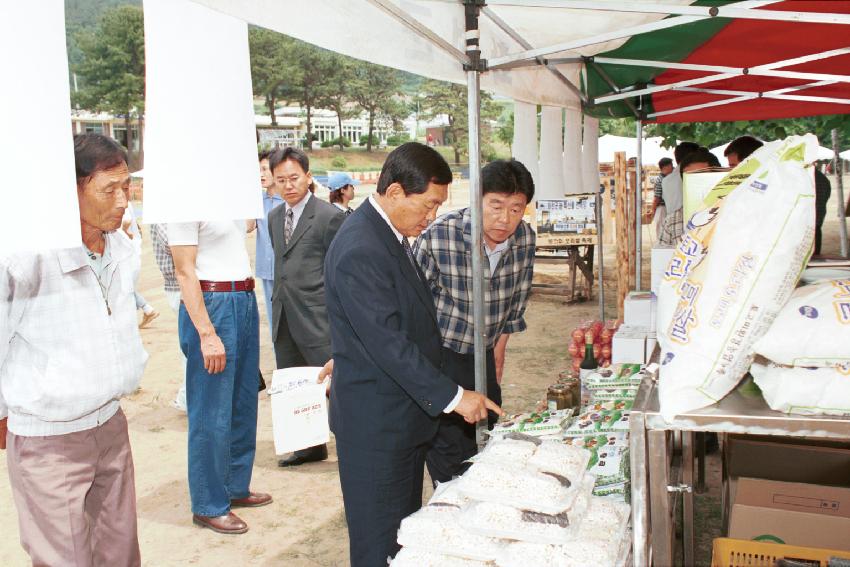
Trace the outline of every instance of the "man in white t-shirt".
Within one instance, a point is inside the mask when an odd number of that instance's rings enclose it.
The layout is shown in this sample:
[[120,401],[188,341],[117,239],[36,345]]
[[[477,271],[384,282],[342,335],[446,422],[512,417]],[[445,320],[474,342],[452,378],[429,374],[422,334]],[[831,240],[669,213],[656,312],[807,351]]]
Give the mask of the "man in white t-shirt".
[[186,370],[189,486],[194,523],[220,533],[239,534],[248,531],[248,525],[230,510],[234,507],[256,507],[272,503],[271,495],[251,492],[250,487],[256,445],[257,397],[259,362],[259,318],[249,260],[245,245],[246,222],[240,221],[169,223],[168,237],[182,296],[178,326],[181,347],[187,359]]

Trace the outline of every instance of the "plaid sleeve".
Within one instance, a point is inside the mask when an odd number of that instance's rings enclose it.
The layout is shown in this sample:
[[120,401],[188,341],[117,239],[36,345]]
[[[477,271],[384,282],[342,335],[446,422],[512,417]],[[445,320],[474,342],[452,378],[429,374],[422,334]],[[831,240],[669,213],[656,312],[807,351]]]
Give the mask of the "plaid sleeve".
[[432,254],[430,237],[431,231],[427,230],[415,240],[413,247],[413,253],[416,260],[424,275],[429,288],[434,296],[436,297],[439,291],[439,267]]
[[504,334],[511,334],[525,331],[527,327],[524,316],[528,301],[529,293],[532,285],[534,261],[536,248],[536,236],[533,230],[527,227],[527,235],[523,246],[524,262],[519,282],[513,294],[507,319],[502,332]]

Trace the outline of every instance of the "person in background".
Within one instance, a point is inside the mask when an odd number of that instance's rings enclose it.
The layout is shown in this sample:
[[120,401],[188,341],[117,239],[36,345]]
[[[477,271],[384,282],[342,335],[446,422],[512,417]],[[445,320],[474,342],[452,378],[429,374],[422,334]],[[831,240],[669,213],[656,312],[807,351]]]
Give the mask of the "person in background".
[[268,216],[272,210],[284,203],[283,199],[276,193],[274,180],[269,165],[269,157],[272,152],[263,152],[259,155],[260,181],[263,190],[262,194],[264,214],[262,218],[256,220],[257,233],[256,238],[255,273],[262,284],[270,334],[274,335],[272,323],[273,319],[272,300],[274,281],[274,254],[269,233]]
[[660,174],[655,183],[654,188],[653,210],[655,231],[657,239],[663,225],[666,214],[666,209],[662,192],[662,180],[672,172],[674,167],[672,159],[666,157],[660,159],[658,163]]
[[724,156],[727,159],[729,167],[734,168],[742,161],[743,161],[764,144],[754,136],[744,135],[730,142],[724,150]]
[[[678,165],[678,171],[674,174],[679,176],[681,181],[685,173],[721,166],[718,158],[705,147],[698,147],[697,150],[691,152],[684,156]],[[666,223],[660,237],[660,242],[671,245],[673,247],[677,246],[681,240],[684,233],[684,228],[680,226],[676,226]],[[676,214],[680,220],[680,222],[684,222],[683,215],[683,210],[681,206]],[[676,230],[677,232],[670,232]]]
[[[815,166],[814,171],[815,193],[816,217],[814,247],[814,255],[820,255],[822,243],[822,226],[826,216],[827,204],[831,194],[831,185],[828,177]],[[761,141],[751,136],[742,136],[732,141],[724,150],[724,155],[728,160],[730,168],[736,166],[763,145]]]
[[684,230],[682,209],[683,203],[682,178],[679,165],[688,154],[699,149],[699,145],[693,142],[680,142],[674,150],[674,155],[677,165],[670,174],[664,177],[662,181],[662,198],[665,204],[666,212],[659,236],[659,246],[664,247],[675,247],[681,239]]
[[[481,172],[483,196],[483,249],[486,258],[485,275],[488,284],[485,288],[487,396],[497,404],[501,404],[501,384],[507,344],[511,334],[526,330],[524,315],[532,283],[536,238],[531,226],[522,219],[526,206],[533,199],[535,188],[531,174],[521,162],[512,159],[491,162]],[[441,216],[418,237],[412,250],[434,298],[442,339],[442,371],[457,384],[467,390],[475,390],[474,327],[471,294],[473,280],[470,209],[466,208]],[[463,473],[469,465],[466,461],[478,452],[474,425],[466,423],[459,414],[441,414],[438,431],[426,455],[426,462],[432,482],[446,482]]]
[[329,177],[327,185],[329,189],[329,201],[343,212],[346,216],[350,215],[354,210],[348,205],[354,199],[354,186],[359,185],[359,181],[352,178],[347,173],[335,173]]
[[0,449],[6,448],[10,487],[18,512],[20,540],[33,565],[122,566],[138,567],[141,563],[137,526],[134,468],[125,415],[119,399],[136,391],[148,358],[139,335],[133,291],[133,246],[119,231],[128,201],[130,178],[124,149],[109,137],[94,133],[74,136],[76,182],[82,245],[46,252],[15,254],[0,258]]
[[181,292],[178,326],[181,347],[187,359],[186,374],[188,429],[188,478],[194,524],[225,534],[240,534],[248,531],[248,525],[231,510],[237,507],[258,507],[272,503],[271,495],[250,491],[250,485],[255,455],[258,400],[257,394],[259,366],[259,319],[249,258],[245,247],[246,220],[228,221],[168,223],[168,239]]
[[[138,225],[134,209],[132,203],[129,201],[122,220],[122,226],[123,232],[131,241],[134,251],[134,288],[137,287],[138,280],[141,270],[141,260],[142,234]],[[159,317],[159,312],[155,310],[139,292],[134,289],[134,293],[137,309],[141,310],[143,315],[141,323],[139,325],[140,328],[145,328],[155,319]]]
[[[274,293],[272,329],[277,369],[304,366],[321,366],[331,358],[331,343],[324,287],[324,267],[326,252],[346,217],[337,208],[315,197],[312,192],[313,182],[309,167],[309,159],[303,151],[293,148],[287,148],[273,152],[269,159],[277,190],[285,204],[272,210],[268,217],[269,232],[274,253]],[[278,462],[282,468],[328,459],[327,446],[323,444],[298,451]]]
[[[167,224],[150,224],[151,243],[157,265],[163,278],[163,287],[167,302],[172,311],[179,317],[180,297],[180,289],[173,260],[168,242],[167,229]],[[186,359],[181,349],[180,356],[183,361],[183,375],[181,379],[181,385],[171,405],[182,412],[187,412],[186,399],[186,391],[185,368]],[[178,340],[178,349],[180,349]]]
[[469,424],[487,418],[489,409],[501,415],[501,408],[479,393],[463,389],[441,371],[441,337],[432,295],[415,261],[408,238],[419,236],[447,198],[452,172],[442,155],[425,145],[409,141],[387,155],[375,192],[347,219],[332,242],[325,261],[325,294],[332,338],[333,372],[330,384],[330,420],[336,437],[340,480],[349,535],[351,567],[377,567],[398,551],[397,534],[401,520],[421,507],[426,450],[437,433],[441,413],[459,412]]

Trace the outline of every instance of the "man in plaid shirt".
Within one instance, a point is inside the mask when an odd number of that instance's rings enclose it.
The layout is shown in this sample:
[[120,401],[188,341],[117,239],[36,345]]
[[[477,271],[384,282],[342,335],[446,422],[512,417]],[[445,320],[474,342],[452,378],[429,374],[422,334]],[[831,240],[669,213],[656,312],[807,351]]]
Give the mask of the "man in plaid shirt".
[[[501,405],[501,381],[506,345],[511,334],[524,331],[526,327],[524,316],[532,280],[536,236],[530,225],[522,220],[526,206],[534,197],[534,183],[526,167],[516,160],[499,160],[482,169],[484,250],[487,261],[484,266],[487,374],[487,396]],[[471,248],[471,211],[467,208],[440,216],[414,243],[414,253],[434,297],[443,343],[443,372],[465,389],[474,390],[474,355]],[[443,414],[439,430],[426,457],[429,474],[434,482],[444,482],[463,472],[466,460],[477,452],[474,427],[455,414]]]

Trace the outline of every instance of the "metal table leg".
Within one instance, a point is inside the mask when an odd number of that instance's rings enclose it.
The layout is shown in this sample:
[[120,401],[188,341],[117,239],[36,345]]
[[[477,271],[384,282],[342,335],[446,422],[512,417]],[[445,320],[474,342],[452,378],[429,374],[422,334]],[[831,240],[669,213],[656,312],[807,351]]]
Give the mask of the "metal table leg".
[[649,520],[647,474],[646,433],[643,413],[633,411],[630,417],[630,457],[631,479],[631,494],[633,537],[633,567],[649,567]]
[[673,565],[674,542],[675,534],[672,519],[670,498],[667,490],[670,472],[669,467],[670,463],[667,448],[667,434],[664,430],[647,431],[649,464],[649,477],[651,482],[649,486],[650,498],[650,511],[653,564],[662,567],[668,567]]
[[694,495],[693,491],[694,481],[694,433],[689,431],[683,431],[682,436],[682,484],[679,488],[683,497],[683,545],[684,565],[695,565],[694,558]]
[[696,446],[697,468],[697,476],[696,493],[704,493],[706,489],[705,487],[706,449],[706,438],[707,434],[703,432],[696,433]]

